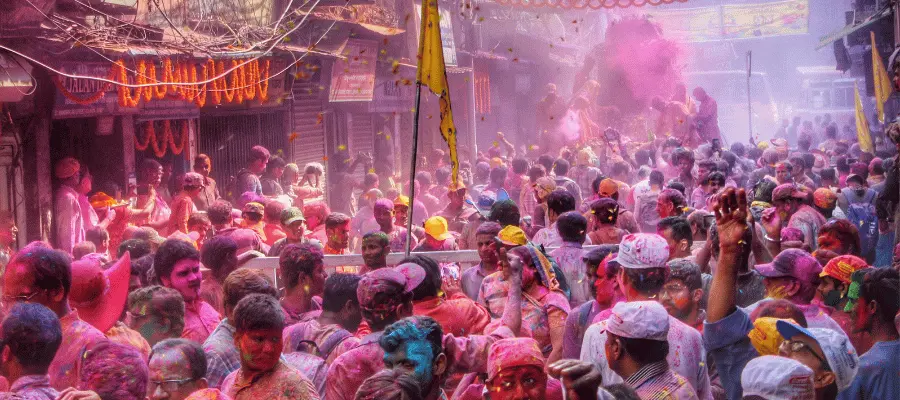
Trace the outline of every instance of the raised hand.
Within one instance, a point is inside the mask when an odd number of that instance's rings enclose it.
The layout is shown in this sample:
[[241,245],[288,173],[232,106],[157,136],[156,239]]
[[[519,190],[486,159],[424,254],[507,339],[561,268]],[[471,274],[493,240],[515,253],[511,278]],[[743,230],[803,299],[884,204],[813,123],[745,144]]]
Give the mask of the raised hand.
[[766,234],[771,238],[776,239],[780,238],[781,227],[783,222],[781,217],[776,208],[772,207],[763,211],[761,218],[761,223]]
[[726,249],[730,250],[742,248],[745,233],[749,226],[747,221],[748,213],[747,197],[744,189],[738,189],[736,192],[733,188],[729,188],[719,195],[718,203],[714,206],[714,210],[721,249]]
[[568,359],[563,359],[550,364],[547,368],[549,375],[560,380],[563,384],[563,388],[566,392],[568,399],[577,399],[581,400],[592,399],[596,399],[598,389],[602,383],[602,376],[599,370],[590,362]]

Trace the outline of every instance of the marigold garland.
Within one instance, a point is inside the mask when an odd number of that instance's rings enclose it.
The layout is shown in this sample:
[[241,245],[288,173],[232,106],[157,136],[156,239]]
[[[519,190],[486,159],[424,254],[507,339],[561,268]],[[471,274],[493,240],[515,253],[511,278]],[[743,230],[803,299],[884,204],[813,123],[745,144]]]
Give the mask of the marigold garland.
[[[229,69],[234,68],[230,73],[208,83],[197,83],[225,73],[225,62],[210,59],[199,65],[191,61],[180,61],[174,62],[169,58],[163,58],[161,65],[161,74],[155,63],[145,60],[138,60],[135,64],[135,73],[130,75],[122,60],[117,61],[110,71],[110,78],[117,76],[116,81],[127,85],[130,81],[129,77],[133,78],[133,82],[138,85],[152,84],[152,86],[133,88],[118,86],[119,105],[128,108],[136,108],[141,101],[148,102],[155,99],[160,100],[170,96],[194,103],[200,107],[206,106],[208,96],[214,105],[227,104],[240,104],[246,101],[257,99],[261,102],[267,101],[269,85],[271,61],[253,60],[245,64],[245,59],[231,60]],[[168,85],[169,81],[185,83],[180,85]]]
[[190,122],[187,120],[181,120],[180,144],[176,142],[174,135],[171,129],[171,120],[163,120],[163,133],[161,141],[157,137],[154,121],[149,121],[145,122],[144,130],[146,135],[146,139],[142,144],[138,137],[135,143],[135,148],[139,151],[145,151],[152,146],[152,151],[157,158],[161,158],[165,155],[167,150],[171,148],[173,154],[178,155],[182,153],[188,143]]

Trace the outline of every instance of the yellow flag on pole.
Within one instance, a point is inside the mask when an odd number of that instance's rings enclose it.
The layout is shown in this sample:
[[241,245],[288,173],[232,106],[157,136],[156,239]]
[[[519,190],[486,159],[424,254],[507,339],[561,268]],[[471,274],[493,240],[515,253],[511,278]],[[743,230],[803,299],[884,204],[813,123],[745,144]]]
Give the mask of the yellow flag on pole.
[[885,123],[885,118],[884,105],[889,98],[892,92],[892,85],[883,61],[876,47],[875,36],[874,32],[870,32],[872,51],[873,79],[878,122]]
[[435,94],[439,96],[440,116],[440,129],[443,139],[447,142],[452,170],[451,178],[453,187],[457,187],[459,171],[459,165],[457,149],[457,136],[452,114],[448,82],[442,46],[440,27],[440,16],[436,0],[422,0],[422,10],[418,60],[417,81],[426,86]]
[[861,97],[858,88],[855,83],[855,115],[857,135],[861,151],[874,153],[874,148],[871,137],[869,127],[862,104]]

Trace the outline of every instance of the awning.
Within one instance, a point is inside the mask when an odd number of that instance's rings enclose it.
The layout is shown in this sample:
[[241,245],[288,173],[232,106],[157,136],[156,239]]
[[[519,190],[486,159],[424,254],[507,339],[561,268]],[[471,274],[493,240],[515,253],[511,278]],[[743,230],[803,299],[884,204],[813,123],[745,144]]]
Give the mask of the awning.
[[818,50],[857,31],[858,31],[867,27],[883,18],[890,16],[892,12],[891,6],[888,6],[864,20],[858,24],[851,24],[837,31],[821,37],[819,42],[815,49]]

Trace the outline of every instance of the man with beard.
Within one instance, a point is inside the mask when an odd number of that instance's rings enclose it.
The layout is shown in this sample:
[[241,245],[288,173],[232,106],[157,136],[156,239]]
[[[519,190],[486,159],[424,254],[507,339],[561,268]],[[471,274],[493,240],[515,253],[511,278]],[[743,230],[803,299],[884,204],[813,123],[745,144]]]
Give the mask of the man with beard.
[[364,264],[358,273],[362,274],[376,270],[387,266],[387,256],[390,252],[390,245],[388,236],[382,232],[379,231],[366,233],[363,237],[361,253],[363,258]]
[[274,297],[263,294],[251,294],[240,301],[234,309],[234,342],[240,353],[240,368],[228,375],[222,385],[223,391],[234,400],[284,399],[297,400],[316,400],[320,398],[312,382],[301,373],[281,360],[282,344],[282,331],[285,327],[284,318],[280,305]]
[[667,264],[670,270],[667,280],[660,292],[659,301],[670,315],[702,332],[706,312],[700,306],[703,295],[701,273],[698,265],[689,259],[671,259]]
[[[364,319],[374,332],[362,338],[359,346],[339,356],[329,367],[326,397],[331,400],[350,400],[365,380],[383,368],[408,370],[418,381],[427,400],[434,400],[443,394],[441,384],[451,371],[450,366],[460,371],[487,373],[485,352],[498,340],[515,336],[520,331],[522,316],[520,307],[509,307],[505,309],[500,321],[500,325],[487,336],[477,335],[458,337],[443,333],[439,324],[433,318],[420,316],[409,317],[413,311],[412,292],[425,278],[425,271],[416,264],[406,263],[393,268],[384,268],[367,273],[359,284],[357,294]],[[504,267],[510,271],[512,279],[507,301],[517,304],[522,302],[521,279],[523,265],[517,256],[511,256],[504,260]]]
[[868,332],[876,342],[872,348],[859,358],[859,369],[855,378],[846,389],[839,394],[838,399],[855,399],[900,398],[900,388],[897,384],[897,375],[900,370],[900,335],[894,322],[900,306],[900,276],[895,269],[867,269],[869,270],[854,272],[854,284],[859,285],[858,297],[853,307],[854,319],[853,333]]
[[169,239],[162,244],[154,257],[154,268],[159,282],[162,286],[174,289],[181,294],[185,302],[184,329],[181,337],[201,343],[205,341],[217,326],[221,319],[217,311],[200,297],[200,288],[202,280],[202,274],[200,270],[200,253],[193,245],[184,241],[175,239]]

